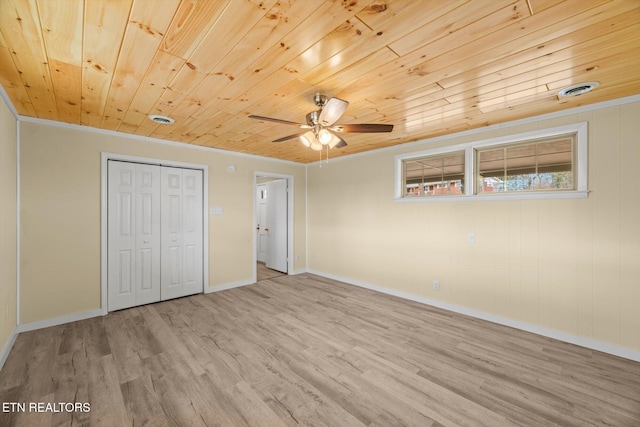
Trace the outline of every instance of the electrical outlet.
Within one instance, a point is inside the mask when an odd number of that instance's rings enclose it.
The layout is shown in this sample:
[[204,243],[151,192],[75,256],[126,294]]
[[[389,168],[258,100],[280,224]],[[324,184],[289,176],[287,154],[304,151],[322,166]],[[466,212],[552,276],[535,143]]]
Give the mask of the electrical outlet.
[[300,259],[300,255],[296,255],[295,258],[296,261],[299,261]]
[[433,286],[434,290],[439,291],[440,289],[440,282],[436,280],[433,282]]
[[468,242],[470,243],[474,243],[476,242],[476,238],[475,233],[468,233]]

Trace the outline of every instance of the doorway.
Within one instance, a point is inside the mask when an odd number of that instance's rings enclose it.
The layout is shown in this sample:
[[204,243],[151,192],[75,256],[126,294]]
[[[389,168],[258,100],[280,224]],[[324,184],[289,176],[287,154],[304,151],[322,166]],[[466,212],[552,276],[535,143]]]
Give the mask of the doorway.
[[263,280],[291,273],[293,268],[293,177],[285,175],[255,172],[254,177],[254,224],[255,228],[254,241],[254,247],[255,281]]

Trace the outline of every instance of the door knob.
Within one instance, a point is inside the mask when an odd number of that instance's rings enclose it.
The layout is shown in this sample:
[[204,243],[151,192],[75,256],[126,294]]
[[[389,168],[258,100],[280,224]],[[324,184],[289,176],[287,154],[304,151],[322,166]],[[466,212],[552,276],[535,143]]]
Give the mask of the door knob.
[[265,228],[264,230],[268,232],[269,230],[269,228]]
[[150,242],[148,240],[144,240],[143,242],[144,244],[148,244]]
[[260,230],[260,226],[259,225],[255,228],[258,230]]

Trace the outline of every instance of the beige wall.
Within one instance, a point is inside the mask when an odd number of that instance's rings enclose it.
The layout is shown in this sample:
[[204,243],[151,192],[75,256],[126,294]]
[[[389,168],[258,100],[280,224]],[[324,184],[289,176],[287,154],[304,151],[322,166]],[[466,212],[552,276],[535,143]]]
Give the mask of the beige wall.
[[0,101],[0,350],[3,349],[16,325],[16,212],[16,119],[7,107],[4,101]]
[[[257,171],[295,175],[295,254],[301,255],[294,268],[304,270],[308,256],[311,269],[635,349],[640,349],[640,310],[636,310],[640,295],[640,221],[640,194],[630,187],[640,180],[640,143],[640,102],[548,120],[543,120],[364,156],[332,160],[328,165],[308,167],[308,220],[309,255],[305,251],[305,166],[172,146],[54,126],[25,122],[21,123],[21,324],[99,308],[100,304],[100,151],[209,165],[209,205],[225,207],[223,216],[210,216],[210,286],[249,280],[253,273],[253,172]],[[422,203],[393,203],[393,155],[588,120],[589,121],[589,195],[588,199]],[[15,219],[15,137],[15,121],[7,109],[0,109],[2,148],[2,220],[2,253],[0,345],[15,326],[15,254],[8,245]],[[432,280],[439,280],[443,287],[438,293],[432,289]],[[466,234],[474,232],[478,242],[469,245]],[[237,165],[236,173],[226,172],[228,163]]]
[[[224,207],[224,216],[209,216],[210,238],[210,286],[223,285],[252,279],[253,274],[253,193],[254,171],[294,175],[294,227],[295,231],[294,252],[301,257],[295,264],[294,269],[304,269],[306,264],[305,241],[305,171],[302,165],[167,145],[49,125],[23,122],[21,129],[21,324],[100,308],[100,179],[101,152],[203,164],[209,165],[209,205]],[[227,164],[236,164],[237,170],[234,174],[227,171]]]
[[[309,269],[453,304],[597,340],[640,350],[640,192],[634,188],[640,181],[640,102],[621,106],[457,137],[438,142],[330,162],[322,167],[310,166],[308,170],[308,243]],[[589,121],[589,197],[584,199],[415,203],[393,203],[395,154],[546,128],[581,121]],[[476,244],[467,243],[467,234],[476,233]],[[441,291],[434,291],[432,281],[441,281]]]

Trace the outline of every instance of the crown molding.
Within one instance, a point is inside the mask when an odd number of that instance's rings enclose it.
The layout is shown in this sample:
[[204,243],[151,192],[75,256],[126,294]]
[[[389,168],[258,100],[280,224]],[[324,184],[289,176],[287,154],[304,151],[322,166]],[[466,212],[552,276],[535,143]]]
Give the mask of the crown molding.
[[17,121],[19,116],[13,104],[10,100],[7,93],[6,92],[1,84],[0,85],[0,98],[2,98],[7,107]]
[[[419,140],[372,150],[338,157],[331,159],[332,162],[340,161],[360,157],[401,149],[414,147],[436,142],[445,141],[459,137],[480,134],[494,130],[508,128],[520,125],[572,115],[574,115],[633,103],[640,102],[640,94],[572,108],[564,110],[526,118],[487,126],[449,134]],[[311,163],[306,164],[307,167],[321,164],[322,161],[316,161]]]
[[210,147],[196,145],[174,141],[126,133],[110,130],[101,129],[88,126],[74,124],[45,119],[20,115],[16,115],[19,122],[39,124],[92,133],[130,139],[140,141],[148,142],[182,148],[198,150],[244,158],[274,162],[284,164],[304,166],[304,163],[267,157],[245,153],[242,153]]
[[[572,108],[565,110],[545,114],[463,131],[431,138],[423,139],[364,152],[351,154],[333,158],[332,162],[341,161],[401,149],[449,140],[454,138],[479,134],[494,130],[507,128],[539,121],[546,120],[594,111],[602,109],[640,102],[640,94]],[[244,153],[237,152],[161,139],[80,125],[24,116],[17,113],[4,88],[0,84],[0,96],[14,116],[18,122],[23,122],[41,124],[113,136],[172,146],[199,150],[245,158],[270,161],[277,163],[308,167],[320,165],[321,161],[305,163],[279,159]]]

